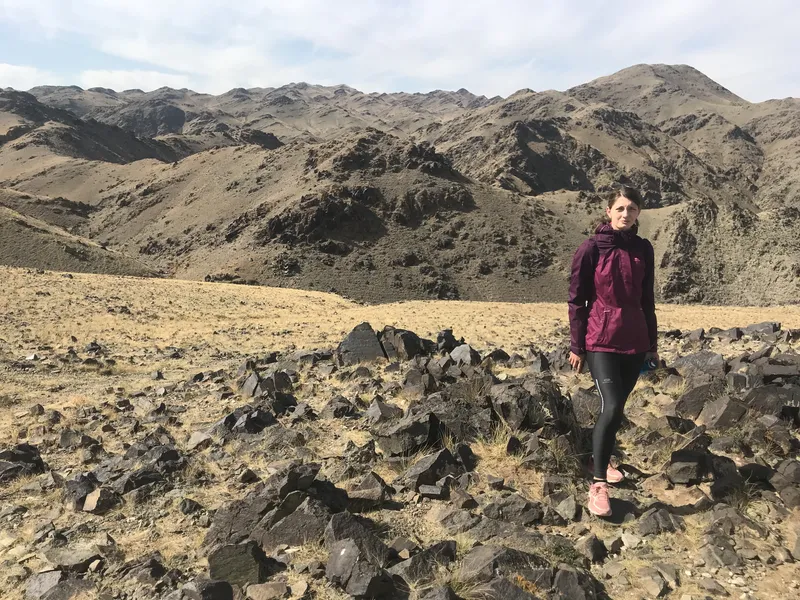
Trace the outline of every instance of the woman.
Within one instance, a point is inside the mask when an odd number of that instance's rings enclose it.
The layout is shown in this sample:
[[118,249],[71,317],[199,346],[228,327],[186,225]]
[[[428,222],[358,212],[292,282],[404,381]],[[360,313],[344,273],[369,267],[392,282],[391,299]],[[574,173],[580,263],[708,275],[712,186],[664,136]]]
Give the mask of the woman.
[[610,195],[606,210],[607,221],[596,228],[595,234],[579,247],[573,259],[569,297],[569,313],[571,334],[570,365],[579,373],[586,361],[601,398],[601,409],[593,433],[593,481],[589,493],[588,509],[593,514],[604,517],[612,515],[607,484],[622,481],[623,473],[608,465],[628,396],[633,389],[646,359],[651,358],[657,362],[657,325],[654,300],[654,253],[651,243],[637,235],[642,200],[638,191],[631,187],[621,186]]

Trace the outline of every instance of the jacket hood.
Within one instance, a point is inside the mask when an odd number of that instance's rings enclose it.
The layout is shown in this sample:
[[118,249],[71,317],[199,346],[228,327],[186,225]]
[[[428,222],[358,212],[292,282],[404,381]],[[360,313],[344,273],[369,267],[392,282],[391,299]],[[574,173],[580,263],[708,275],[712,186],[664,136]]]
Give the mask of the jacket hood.
[[603,223],[596,228],[594,238],[600,252],[604,253],[614,248],[628,248],[640,238],[633,229],[625,231],[615,230],[609,223]]

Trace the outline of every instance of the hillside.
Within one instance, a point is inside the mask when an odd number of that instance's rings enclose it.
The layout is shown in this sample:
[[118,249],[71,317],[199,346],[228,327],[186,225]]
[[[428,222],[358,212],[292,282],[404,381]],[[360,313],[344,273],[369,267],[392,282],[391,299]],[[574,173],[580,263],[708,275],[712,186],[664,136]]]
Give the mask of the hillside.
[[118,275],[155,276],[156,272],[150,266],[113,251],[108,250],[94,242],[80,237],[68,234],[64,230],[34,218],[22,214],[0,205],[0,251],[4,264],[11,266],[27,266],[33,264],[42,269],[71,272],[92,272]]
[[[656,247],[658,297],[666,301],[732,304],[794,303],[800,292],[800,168],[800,102],[791,99],[751,104],[689,66],[638,65],[563,92],[522,90],[505,99],[475,96],[465,90],[419,94],[366,94],[348,87],[291,84],[277,88],[236,89],[217,96],[167,88],[148,92],[49,86],[0,94],[0,188],[36,199],[30,206],[18,200],[8,207],[99,242],[174,277],[328,290],[369,302],[425,298],[510,300],[564,300],[570,256],[602,211],[600,196],[618,181],[641,188],[648,208],[641,224]],[[84,207],[79,213],[42,208],[65,202]]]

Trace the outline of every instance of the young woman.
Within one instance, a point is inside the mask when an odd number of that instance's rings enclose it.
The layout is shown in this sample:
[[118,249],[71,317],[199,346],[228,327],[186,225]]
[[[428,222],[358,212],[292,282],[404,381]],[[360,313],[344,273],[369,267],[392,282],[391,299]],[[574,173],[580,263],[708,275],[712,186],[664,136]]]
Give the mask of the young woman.
[[586,361],[601,398],[601,409],[593,433],[593,481],[589,493],[588,510],[596,515],[606,517],[611,515],[607,484],[622,481],[623,473],[608,465],[628,396],[633,389],[646,359],[651,358],[657,362],[657,325],[654,300],[654,253],[651,243],[637,235],[638,222],[642,201],[637,189],[622,185],[610,195],[606,210],[607,221],[596,228],[595,234],[579,247],[573,259],[569,296],[569,311],[571,338],[569,361],[575,371],[580,372]]

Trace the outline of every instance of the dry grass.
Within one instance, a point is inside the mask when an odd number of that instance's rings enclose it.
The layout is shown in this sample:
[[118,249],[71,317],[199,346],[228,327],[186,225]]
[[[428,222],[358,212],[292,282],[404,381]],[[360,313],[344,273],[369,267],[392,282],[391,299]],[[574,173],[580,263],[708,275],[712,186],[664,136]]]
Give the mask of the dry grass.
[[[377,328],[387,324],[409,328],[424,336],[433,336],[441,329],[456,326],[456,333],[478,347],[497,346],[522,353],[530,342],[566,323],[566,304],[419,301],[367,306],[320,292],[174,280],[159,280],[73,273],[72,280],[51,272],[39,276],[28,270],[0,267],[5,284],[0,297],[0,307],[7,306],[5,331],[14,334],[13,323],[30,332],[33,344],[70,345],[69,335],[78,335],[80,345],[95,339],[105,343],[122,342],[133,348],[143,348],[208,344],[221,351],[234,351],[241,354],[263,352],[265,346],[274,348],[327,346],[337,343],[354,325],[367,320]],[[730,327],[769,319],[783,322],[785,327],[800,327],[800,306],[754,308],[660,305],[658,309],[660,327],[688,329],[698,326]],[[131,314],[108,313],[105,308],[109,305],[128,305]],[[46,291],[51,294],[44,303],[35,293]],[[55,315],[50,306],[60,307]]]
[[432,590],[438,587],[449,586],[458,597],[467,600],[488,600],[490,596],[490,591],[487,585],[476,580],[465,573],[458,562],[452,567],[439,566],[431,581],[421,582],[411,586],[409,597],[413,600],[418,600],[422,598]]
[[[433,589],[446,586],[450,587],[456,596],[465,600],[490,600],[497,597],[489,585],[476,579],[473,574],[463,570],[461,560],[448,567],[440,565],[430,581],[417,582],[411,586],[409,596],[411,600],[420,600]],[[541,589],[534,583],[529,581],[519,574],[512,574],[509,579],[513,584],[534,595],[540,595],[544,597],[546,591]]]
[[[203,564],[196,557],[196,551],[201,547],[206,531],[192,526],[190,517],[183,516],[178,509],[178,501],[169,501],[155,496],[150,498],[145,502],[158,504],[158,510],[148,512],[155,515],[151,524],[143,528],[131,527],[131,523],[137,523],[143,507],[132,500],[126,500],[114,513],[117,525],[109,532],[116,541],[118,546],[129,559],[141,557],[159,551],[168,563],[179,556],[195,557],[196,564]],[[186,496],[195,497],[190,491]]]
[[316,561],[324,564],[328,560],[329,552],[321,542],[309,542],[295,549],[288,549],[291,555],[295,564],[307,564]]
[[[513,433],[505,424],[499,424],[493,431],[491,437],[478,439],[472,447],[478,461],[477,469],[481,474],[501,477],[508,483],[513,480],[515,488],[524,496],[530,499],[541,499],[541,490],[543,473],[522,466],[522,455],[508,455],[507,450],[508,442]],[[476,491],[488,491],[488,486],[482,478],[474,484]]]

